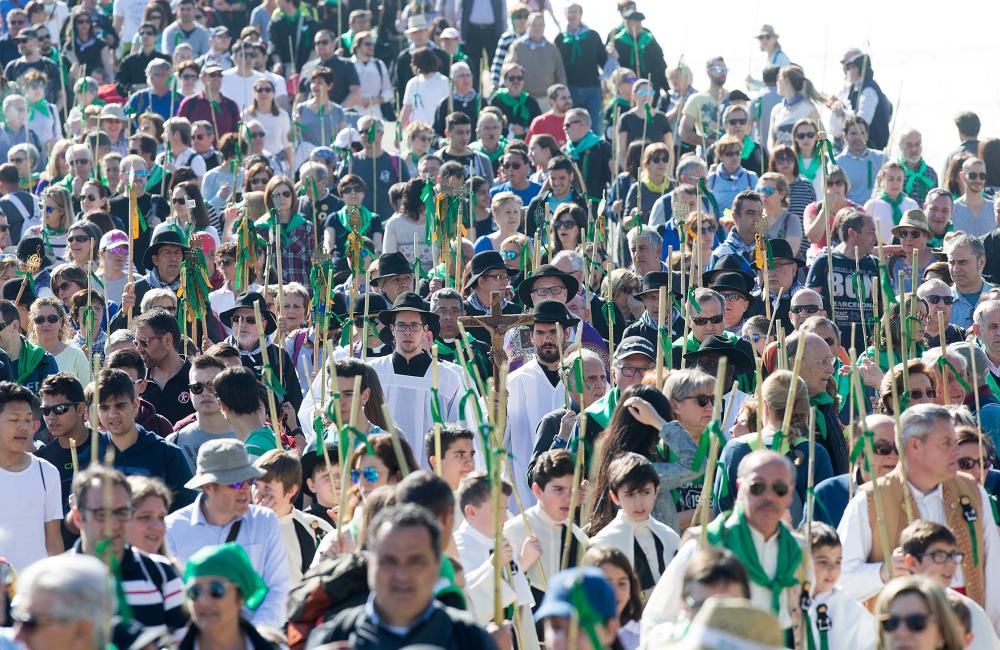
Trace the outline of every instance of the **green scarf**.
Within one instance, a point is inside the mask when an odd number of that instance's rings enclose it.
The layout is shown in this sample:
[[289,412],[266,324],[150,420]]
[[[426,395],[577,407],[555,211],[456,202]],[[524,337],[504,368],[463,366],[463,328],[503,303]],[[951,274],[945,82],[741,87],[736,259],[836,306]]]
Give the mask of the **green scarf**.
[[20,355],[16,363],[18,367],[19,373],[16,382],[18,384],[22,384],[38,366],[44,358],[46,351],[42,348],[31,343],[26,339],[22,338],[22,345]]
[[899,157],[899,162],[903,166],[905,177],[904,193],[908,195],[912,194],[917,181],[919,180],[928,190],[936,186],[936,181],[927,176],[927,172],[929,168],[925,161],[921,158],[918,168],[915,171],[910,168],[903,157]]
[[743,138],[741,152],[741,160],[746,161],[753,152],[755,147],[755,143],[748,135],[744,135]]
[[66,234],[67,230],[54,229],[47,226],[43,226],[40,231],[45,248],[50,252],[54,253],[53,247],[50,241],[50,237],[58,237]]
[[[359,232],[363,234],[367,233],[373,218],[373,213],[361,204],[360,209],[361,222],[359,228]],[[350,224],[350,218],[348,213],[348,209],[346,206],[337,212],[338,219],[347,232],[351,232],[352,228]]]
[[[278,228],[280,235],[282,247],[288,247],[290,234],[300,227],[306,225],[307,221],[303,215],[296,213],[292,217],[287,224],[282,224],[278,220]],[[275,225],[274,221],[270,215],[266,215],[256,222],[256,226],[266,228],[268,231],[274,229]]]
[[582,42],[589,32],[586,27],[582,27],[578,33],[574,34],[567,31],[562,33],[562,38],[564,43],[569,46],[570,50],[569,55],[569,63],[571,64],[575,62],[577,58],[581,57],[583,53],[582,46]]
[[928,242],[928,247],[935,249],[941,249],[943,246],[943,240],[944,236],[951,232],[954,232],[956,229],[953,223],[949,221],[948,225],[944,234],[940,236],[932,235]]
[[512,96],[507,88],[501,88],[494,93],[494,98],[498,100],[510,109],[513,116],[526,122],[530,121],[530,113],[527,106],[528,93],[524,91],[517,97]]
[[580,141],[575,144],[568,140],[565,146],[565,153],[574,161],[579,162],[586,151],[600,143],[600,139],[593,131],[589,131]]
[[49,105],[46,99],[44,97],[37,102],[31,103],[28,104],[28,121],[30,122],[40,115],[46,117],[50,117],[50,112]]
[[824,391],[817,395],[809,398],[810,407],[815,411],[815,418],[817,430],[821,438],[826,439],[828,432],[826,418],[818,408],[822,406],[834,404],[834,398],[828,393]]
[[820,156],[815,154],[811,160],[812,161],[807,167],[803,163],[803,159],[801,155],[797,156],[801,176],[810,182],[814,182],[820,166]]
[[892,210],[893,226],[898,225],[902,217],[901,203],[906,196],[902,191],[898,194],[895,200],[891,199],[885,192],[882,192],[879,198],[887,203],[891,206]]
[[602,429],[606,428],[612,416],[620,398],[620,389],[616,386],[601,398],[585,409],[585,414],[590,416]]
[[771,591],[771,611],[777,615],[780,611],[780,595],[784,589],[798,585],[800,581],[796,574],[802,560],[802,551],[798,542],[784,524],[779,524],[777,570],[773,579],[768,577],[758,558],[748,523],[741,504],[737,504],[731,515],[721,514],[708,526],[707,537],[710,544],[716,547],[721,546],[731,551],[744,565],[752,582]]
[[644,29],[640,32],[638,44],[628,31],[627,27],[623,27],[615,36],[615,40],[621,43],[628,48],[632,53],[626,59],[625,65],[631,65],[635,62],[637,68],[635,71],[637,77],[642,77],[641,67],[646,47],[654,40],[649,30]]

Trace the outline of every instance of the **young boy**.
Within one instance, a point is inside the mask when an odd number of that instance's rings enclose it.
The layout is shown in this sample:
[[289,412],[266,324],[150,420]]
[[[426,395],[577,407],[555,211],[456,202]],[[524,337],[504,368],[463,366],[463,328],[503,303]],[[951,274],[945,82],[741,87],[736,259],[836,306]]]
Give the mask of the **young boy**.
[[[455,425],[448,425],[441,428],[440,436],[441,458],[441,464],[440,471],[437,465],[436,438],[433,428],[427,431],[424,437],[424,448],[426,452],[429,465],[432,471],[440,474],[454,491],[458,490],[460,482],[473,471],[475,464],[474,435],[472,431],[466,428]],[[457,521],[462,521],[460,516]]]
[[574,469],[574,459],[566,449],[546,451],[539,456],[535,466],[531,488],[537,502],[525,511],[523,517],[514,517],[508,520],[504,527],[504,534],[517,552],[515,560],[527,577],[537,604],[541,602],[548,583],[560,570],[566,538],[567,525],[572,526],[567,567],[576,567],[578,557],[589,545],[590,541],[584,532],[571,521],[570,506]]
[[[599,648],[612,647],[617,638],[619,623],[617,615],[615,592],[602,571],[596,567],[582,567],[567,570],[550,576],[549,590],[536,614],[536,620],[543,625],[545,648],[553,650],[564,650],[570,647],[571,641],[575,639],[576,643],[571,650],[595,650]],[[596,637],[596,645],[591,637],[589,626],[579,625],[579,619],[588,614],[594,618],[592,631]]]
[[301,486],[302,493],[311,499],[311,503],[303,512],[319,518],[336,528],[336,510],[339,506],[341,495],[339,453],[336,443],[327,442],[325,447],[330,462],[328,466],[322,452],[318,453],[315,439],[306,447],[301,458],[303,482]]
[[[465,589],[470,610],[482,626],[488,624],[494,617],[494,565],[493,551],[495,540],[495,523],[489,476],[483,472],[474,472],[463,478],[458,489],[458,501],[463,517],[454,534],[455,543],[461,565],[468,568],[465,575]],[[538,640],[531,617],[531,609],[535,604],[528,581],[512,560],[514,551],[509,541],[504,540],[501,549],[501,562],[510,569],[509,573],[505,571],[501,585],[502,592],[501,596],[504,609],[516,603],[525,649],[538,648]],[[505,504],[512,491],[510,484],[503,482],[503,503]]]
[[294,508],[292,504],[298,493],[302,482],[302,466],[294,453],[276,449],[264,453],[253,465],[266,473],[255,481],[254,498],[256,504],[271,509],[278,516],[283,542],[287,551],[291,584],[297,584],[311,565],[319,543],[326,534],[333,532],[333,528],[323,520]]
[[862,648],[873,648],[876,643],[875,631],[876,627],[872,614],[857,601],[849,596],[838,587],[841,571],[842,549],[837,531],[830,526],[820,522],[813,522],[811,530],[811,555],[815,579],[812,591],[812,602],[809,612],[810,632],[817,648],[822,647],[831,650],[858,650]]
[[601,530],[591,541],[595,547],[616,548],[624,552],[631,562],[639,580],[641,591],[646,592],[654,587],[680,545],[679,535],[669,527],[653,518],[651,514],[659,491],[659,476],[649,461],[641,455],[629,452],[614,460],[609,467],[609,487],[608,496],[619,509],[617,516]]
[[278,448],[278,444],[273,430],[267,425],[264,402],[261,398],[261,387],[256,377],[251,369],[242,366],[226,369],[218,374],[213,381],[213,387],[222,413],[233,429],[236,438],[242,441],[252,460],[256,460],[268,451]]
[[[954,575],[958,570],[964,557],[951,530],[940,524],[924,520],[916,520],[904,529],[900,537],[899,549],[903,554],[904,567],[912,575],[924,575],[938,582],[942,588],[949,589]],[[970,647],[976,650],[997,647],[999,642],[989,618],[981,606],[970,598],[956,591],[971,612],[973,641]]]

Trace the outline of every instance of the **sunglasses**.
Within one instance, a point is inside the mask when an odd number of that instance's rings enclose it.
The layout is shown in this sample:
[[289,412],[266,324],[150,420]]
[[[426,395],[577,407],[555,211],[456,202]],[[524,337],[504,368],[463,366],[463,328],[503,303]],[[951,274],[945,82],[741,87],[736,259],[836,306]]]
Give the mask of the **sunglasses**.
[[162,339],[165,334],[163,335],[154,336],[147,338],[139,338],[135,339],[135,343],[137,347],[148,348],[150,345],[151,341],[155,340]]
[[266,185],[269,179],[263,178],[251,178],[250,185],[253,186]]
[[198,382],[188,384],[188,389],[191,394],[196,395],[200,395],[206,390],[213,394],[216,393],[214,389],[210,384]]
[[760,342],[764,338],[764,334],[758,333],[754,333],[750,334],[744,335],[741,338],[746,341],[751,342],[755,344]]
[[42,415],[46,417],[54,413],[55,415],[59,416],[63,415],[80,402],[68,402],[50,406],[43,406],[40,408]]
[[255,483],[255,479],[247,479],[245,480],[228,484],[230,488],[236,490],[240,490],[246,487],[252,487]]
[[231,320],[234,324],[239,323],[244,323],[252,326],[257,324],[256,316],[233,316]]
[[785,497],[791,489],[787,483],[780,481],[776,481],[770,484],[764,481],[755,481],[750,484],[749,489],[750,493],[754,496],[760,496],[764,494],[769,487],[774,494],[779,497]]
[[10,162],[16,165],[18,164],[22,164],[26,162],[26,158],[20,157],[10,158]]
[[558,230],[566,229],[570,229],[578,225],[574,220],[560,220],[553,223],[554,228]]
[[898,237],[901,239],[918,239],[924,235],[924,231],[920,230],[900,229],[898,232]]
[[255,92],[262,93],[273,93],[274,89],[271,87],[258,87],[260,88],[255,88]]
[[70,164],[74,166],[81,166],[90,164],[92,162],[88,159],[79,159],[75,160],[72,160]]
[[352,469],[350,475],[352,484],[358,484],[363,477],[368,484],[373,484],[377,482],[379,478],[379,473],[377,469],[373,467],[367,467],[362,470]]
[[86,194],[86,195],[81,196],[81,200],[84,200],[92,202],[98,201],[100,197],[97,195],[90,194]]
[[140,37],[141,36],[155,36],[156,32],[148,30],[144,30],[139,32]]
[[506,169],[517,170],[521,169],[523,165],[518,162],[507,162],[502,165],[502,168],[506,170]]
[[315,45],[325,46],[331,44],[332,41],[328,39],[319,39],[314,41]]
[[709,324],[719,324],[723,322],[724,317],[720,314],[721,315],[709,317],[693,317],[692,320],[694,324],[700,327],[705,326]]
[[812,139],[816,137],[816,131],[804,131],[803,132],[799,132],[795,134],[796,139],[801,140]]
[[987,177],[985,172],[966,172],[965,174],[967,179],[972,180],[983,180],[985,181]]
[[357,185],[350,185],[343,188],[342,193],[346,194],[361,193],[365,191],[361,186]]
[[291,198],[292,192],[286,189],[281,191],[275,191],[271,196],[279,196],[282,198]]
[[669,162],[669,157],[664,155],[657,155],[650,158],[649,162],[654,164],[659,163],[665,163]]
[[[957,461],[958,468],[964,471],[969,471],[979,467],[980,463],[978,458],[961,457]],[[988,469],[991,465],[990,462],[984,460],[983,467]]]
[[832,179],[828,180],[828,186],[837,186],[846,187],[846,182],[842,180],[838,179]]
[[223,267],[227,267],[231,266],[235,264],[235,260],[231,258],[223,258],[218,261],[219,265]]
[[735,118],[727,120],[727,124],[733,126],[741,126],[747,124],[748,120],[747,118]]
[[928,295],[923,298],[930,304],[935,305],[942,303],[945,305],[952,305],[956,300],[954,296],[948,296]]
[[873,444],[873,451],[876,455],[885,456],[896,454],[898,454],[898,451],[894,443],[892,443],[885,441],[878,441]]
[[171,201],[173,205],[185,205],[187,201],[187,197],[172,197]]
[[694,396],[690,396],[685,398],[681,401],[688,400],[695,400],[699,407],[705,407],[709,405],[713,405],[715,401],[714,395],[698,395]]
[[883,630],[888,633],[895,632],[903,624],[910,632],[922,632],[927,628],[929,622],[932,617],[928,614],[919,613],[915,613],[904,616],[890,615],[880,618],[880,623]]
[[183,74],[179,77],[183,80],[188,81],[196,81],[198,78],[198,76],[194,74]]
[[821,309],[821,307],[813,305],[798,305],[790,307],[789,312],[796,315],[804,313],[812,315],[818,313]]
[[771,196],[775,194],[777,188],[769,187],[760,187],[755,190],[756,192],[765,196]]
[[911,390],[910,393],[911,400],[920,400],[925,398],[932,399],[936,399],[937,393],[935,389],[929,389],[925,391],[915,390]]
[[208,134],[200,133],[196,134],[193,135],[194,139],[201,141],[210,137]]
[[228,590],[228,586],[224,583],[220,581],[215,580],[210,582],[206,590],[201,584],[194,584],[188,587],[186,591],[187,596],[191,601],[198,601],[203,594],[209,595],[212,599],[217,600],[222,599],[226,594]]
[[[41,325],[45,323],[54,324],[59,323],[61,319],[59,315],[51,314],[47,316],[40,315],[33,318],[33,322],[37,325]],[[57,292],[63,288],[61,287],[57,288]]]

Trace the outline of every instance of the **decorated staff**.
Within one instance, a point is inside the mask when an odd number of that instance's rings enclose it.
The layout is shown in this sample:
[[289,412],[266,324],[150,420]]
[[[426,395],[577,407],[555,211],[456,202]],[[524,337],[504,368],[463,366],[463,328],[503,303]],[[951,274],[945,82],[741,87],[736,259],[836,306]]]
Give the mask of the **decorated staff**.
[[201,339],[197,344],[203,347],[208,336],[207,317],[209,306],[209,295],[212,291],[204,254],[199,246],[186,250],[181,265],[180,285],[178,289],[178,301],[177,316],[182,333],[186,331],[196,332],[198,323],[202,324]]

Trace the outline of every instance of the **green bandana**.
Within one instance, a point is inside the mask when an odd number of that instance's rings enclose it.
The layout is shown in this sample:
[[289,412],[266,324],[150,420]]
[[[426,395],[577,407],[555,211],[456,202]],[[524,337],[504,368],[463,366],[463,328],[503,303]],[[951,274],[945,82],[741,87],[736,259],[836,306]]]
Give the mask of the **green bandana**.
[[819,409],[820,406],[833,405],[834,401],[833,397],[824,391],[815,396],[809,398],[810,407],[815,411],[815,418],[817,430],[821,438],[826,439],[828,432],[826,418]]
[[891,199],[884,191],[879,198],[887,203],[891,206],[892,210],[893,226],[898,225],[902,217],[901,204],[906,195],[902,192],[898,194],[895,200]]
[[567,31],[562,33],[563,42],[568,45],[570,49],[569,58],[570,65],[575,62],[577,58],[581,57],[583,53],[582,48],[582,42],[590,31],[585,27],[581,27],[580,31],[574,34]]
[[744,565],[752,582],[771,591],[771,609],[776,616],[780,610],[780,595],[783,590],[800,583],[796,574],[802,560],[802,551],[798,542],[784,524],[779,524],[777,570],[773,579],[767,576],[758,558],[753,539],[741,504],[737,504],[731,515],[721,514],[708,526],[707,537],[710,544],[717,547],[721,546],[731,551]]
[[746,161],[753,152],[755,147],[755,143],[748,135],[744,135],[743,138],[741,152],[741,160]]
[[16,383],[21,385],[37,367],[44,358],[46,352],[43,348],[34,345],[27,340],[22,338],[22,345],[20,355],[16,363],[18,367],[19,372]]
[[606,428],[612,416],[620,398],[620,389],[616,386],[601,398],[585,409],[585,414],[590,416],[602,429]]
[[622,43],[632,51],[631,56],[626,57],[627,65],[636,64],[636,68],[635,72],[637,77],[642,77],[641,65],[646,47],[654,41],[652,35],[648,30],[644,29],[640,32],[638,44],[634,39],[625,26],[615,36],[615,40]]
[[820,166],[820,155],[814,155],[809,166],[804,165],[803,160],[800,154],[799,156],[797,156],[801,176],[810,182],[814,182]]
[[528,93],[524,91],[516,98],[505,88],[501,88],[494,93],[494,97],[510,109],[513,116],[526,122],[530,121],[530,113],[527,106]]
[[50,112],[49,105],[46,99],[44,97],[37,102],[31,103],[28,104],[28,118],[29,122],[33,120],[40,115],[46,117],[50,117]]
[[[281,239],[281,243],[283,247],[288,247],[290,234],[300,227],[307,223],[303,215],[296,213],[292,217],[287,224],[281,224],[279,220],[277,223]],[[257,220],[255,225],[260,228],[265,228],[271,231],[275,226],[275,222],[271,215],[267,215]]]
[[904,193],[908,195],[912,194],[917,181],[919,180],[928,191],[937,185],[936,181],[930,178],[927,174],[929,167],[923,159],[920,160],[918,168],[914,170],[909,167],[904,158],[900,157],[899,162],[903,166],[905,177]]
[[565,153],[574,161],[579,162],[586,151],[600,143],[600,139],[593,131],[589,131],[580,141],[575,144],[568,140],[565,146]]

